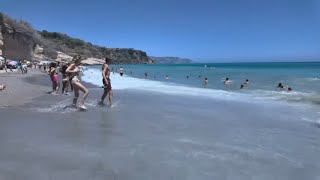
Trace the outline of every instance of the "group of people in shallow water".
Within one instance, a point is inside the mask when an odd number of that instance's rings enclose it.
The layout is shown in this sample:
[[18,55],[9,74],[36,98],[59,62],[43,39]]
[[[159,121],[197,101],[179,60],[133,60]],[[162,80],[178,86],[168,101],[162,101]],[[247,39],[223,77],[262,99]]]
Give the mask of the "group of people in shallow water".
[[[57,63],[51,63],[47,73],[49,75],[52,82],[52,94],[57,95],[59,90],[60,83],[59,78],[59,73],[63,74],[62,75],[62,94],[64,95],[68,94],[69,87],[70,85],[71,92],[74,91],[74,97],[72,103],[73,107],[77,107],[77,103],[80,93],[78,92],[84,92],[78,107],[83,110],[86,110],[85,101],[89,94],[89,90],[81,83],[80,79],[80,75],[82,68],[81,63],[82,59],[80,55],[75,55],[70,63],[62,64],[59,68]],[[105,62],[102,66],[102,79],[104,91],[102,96],[98,104],[103,106],[104,99],[108,94],[109,104],[111,107],[112,103],[112,96],[113,96],[111,83],[110,76],[110,69],[109,65],[111,62],[109,58],[105,58]]]
[[[60,86],[59,77],[59,73],[63,74],[62,75],[62,94],[68,94],[69,88],[74,92],[74,97],[72,103],[73,107],[77,107],[77,103],[80,93],[78,92],[84,92],[78,107],[83,110],[87,109],[85,106],[85,101],[89,94],[89,90],[81,83],[80,78],[80,73],[83,68],[81,65],[81,60],[82,60],[80,55],[75,55],[70,63],[62,64],[59,68],[56,63],[51,63],[47,73],[49,75],[52,82],[52,94],[57,95]],[[110,59],[106,57],[105,62],[102,66],[102,80],[104,91],[98,103],[99,105],[103,105],[104,100],[108,95],[109,102],[109,106],[113,105],[112,104],[112,99],[113,95],[110,77],[110,72],[111,72],[109,64],[112,63]],[[277,89],[282,90],[292,91],[292,87],[285,87],[282,83],[278,83]],[[250,82],[247,78],[243,84],[241,84],[240,89],[246,88],[244,86],[250,84]],[[227,78],[222,82],[226,85],[232,84],[232,81]],[[207,77],[205,77],[204,82],[204,86],[207,87],[209,82]],[[120,76],[123,76],[124,72],[123,68],[121,66],[120,71]],[[5,89],[5,85],[0,85],[0,90]],[[149,73],[145,72],[144,76],[147,78]],[[166,75],[166,80],[168,80],[170,76]],[[198,78],[201,78],[200,74]],[[113,67],[112,72],[114,73]],[[132,74],[132,71],[129,72]],[[189,76],[186,77],[189,79]]]

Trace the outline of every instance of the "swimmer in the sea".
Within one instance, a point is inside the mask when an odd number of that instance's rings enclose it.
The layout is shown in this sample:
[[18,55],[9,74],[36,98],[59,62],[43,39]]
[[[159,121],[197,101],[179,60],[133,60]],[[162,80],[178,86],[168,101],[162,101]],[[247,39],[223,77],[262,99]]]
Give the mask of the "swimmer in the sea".
[[146,71],[144,74],[144,75],[146,79],[148,75]]
[[169,78],[169,76],[167,74],[165,79],[168,80]]
[[73,100],[73,105],[76,106],[79,95],[79,90],[83,92],[84,94],[81,101],[78,107],[84,110],[88,109],[84,106],[84,104],[86,99],[89,94],[89,92],[87,88],[80,82],[80,76],[79,78],[81,67],[81,56],[79,55],[75,55],[72,60],[72,64],[67,68],[66,72],[71,74],[70,75],[71,80],[73,87],[75,96]]
[[282,90],[284,87],[282,84],[283,83],[279,83],[277,87],[277,88]]
[[187,76],[187,79],[189,79],[189,76]]
[[229,80],[229,78],[226,78],[224,82],[225,85],[230,84],[231,84],[232,81]]
[[122,67],[120,67],[120,76],[123,76],[123,73],[124,71]]
[[208,85],[208,78],[206,77],[204,82],[204,86],[207,87]]
[[250,84],[249,80],[247,78],[244,84]]
[[242,85],[241,83],[240,89],[243,89],[244,87],[243,83]]
[[288,87],[288,92],[292,92],[290,91],[294,90],[290,87]]

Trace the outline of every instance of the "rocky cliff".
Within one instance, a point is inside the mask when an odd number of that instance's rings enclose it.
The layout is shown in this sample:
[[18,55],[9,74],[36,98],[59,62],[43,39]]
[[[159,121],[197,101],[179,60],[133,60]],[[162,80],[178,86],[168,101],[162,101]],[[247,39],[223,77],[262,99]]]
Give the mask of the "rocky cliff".
[[10,59],[19,60],[28,59],[26,60],[41,61],[46,60],[59,61],[70,61],[73,55],[78,54],[82,55],[85,60],[84,63],[90,65],[103,63],[103,57],[110,57],[113,64],[148,64],[155,63],[154,60],[147,56],[146,52],[134,49],[118,48],[108,48],[91,44],[80,39],[74,38],[62,33],[43,31],[35,31],[30,24],[26,22],[13,19],[0,13],[0,56]]
[[174,57],[150,57],[155,60],[156,63],[163,64],[187,64],[192,62],[192,60],[184,58]]

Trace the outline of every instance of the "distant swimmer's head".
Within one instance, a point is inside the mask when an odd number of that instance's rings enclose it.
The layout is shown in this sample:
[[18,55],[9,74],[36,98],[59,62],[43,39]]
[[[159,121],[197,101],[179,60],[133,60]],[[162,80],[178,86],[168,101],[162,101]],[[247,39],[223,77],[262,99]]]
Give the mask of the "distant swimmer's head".
[[81,55],[75,55],[72,60],[72,64],[73,63],[77,65],[80,65],[81,63],[81,57],[82,59]]
[[240,87],[240,89],[243,89],[244,87],[243,83]]
[[279,83],[278,86],[278,88],[283,88],[283,87],[282,83]]
[[111,59],[107,57],[105,57],[105,62],[106,64],[110,64],[111,63]]
[[293,90],[292,89],[291,87],[288,87],[288,90],[289,92]]
[[208,80],[207,76],[205,79],[206,80]]
[[226,78],[226,81],[229,81],[229,78]]

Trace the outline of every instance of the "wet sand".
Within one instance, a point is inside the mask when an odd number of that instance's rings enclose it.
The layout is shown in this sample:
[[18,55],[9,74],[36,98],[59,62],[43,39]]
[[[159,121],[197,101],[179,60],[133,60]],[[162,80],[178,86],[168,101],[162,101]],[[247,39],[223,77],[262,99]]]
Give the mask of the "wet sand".
[[0,84],[7,84],[6,90],[0,91],[0,107],[4,107],[11,106],[21,105],[28,102],[31,102],[33,98],[43,95],[46,91],[50,92],[50,82],[48,81],[49,77],[44,73],[37,69],[30,69],[28,74],[22,74],[17,71],[11,72],[6,73],[3,69],[0,75]]
[[[300,120],[299,113],[293,107],[281,108],[274,106],[258,106],[254,104],[202,99],[189,97],[167,96],[157,93],[147,93],[140,91],[123,90],[115,91],[114,108],[102,107],[96,105],[99,98],[102,93],[102,88],[87,85],[90,89],[90,94],[87,102],[88,110],[83,112],[66,107],[71,104],[72,96],[55,96],[46,94],[50,89],[50,85],[47,81],[47,76],[35,74],[15,81],[30,86],[33,91],[24,102],[14,102],[8,107],[1,107],[0,133],[0,179],[13,180],[56,180],[72,179],[83,180],[92,179],[96,180],[115,179],[123,180],[202,179],[261,179],[265,180],[276,179],[286,180],[319,179],[320,175],[319,155],[320,149],[320,132],[318,128]],[[8,90],[9,96],[13,96],[13,90]]]

